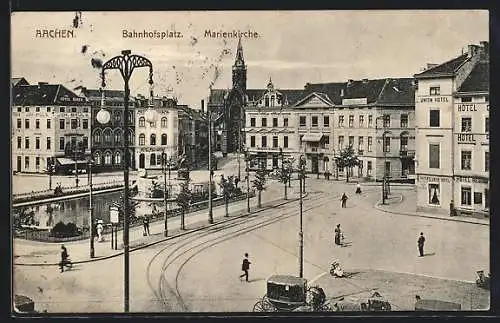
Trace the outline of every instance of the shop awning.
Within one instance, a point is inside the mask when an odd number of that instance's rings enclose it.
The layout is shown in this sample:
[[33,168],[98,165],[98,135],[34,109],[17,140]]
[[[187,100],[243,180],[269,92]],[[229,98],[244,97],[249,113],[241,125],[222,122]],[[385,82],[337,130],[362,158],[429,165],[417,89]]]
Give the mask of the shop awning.
[[[73,165],[75,164],[75,161],[71,159],[67,158],[56,158],[56,159],[59,164],[63,166],[68,165]],[[87,161],[83,160],[80,160],[76,161],[77,164],[87,164]]]
[[322,133],[307,133],[302,137],[302,141],[311,142],[319,142],[321,139],[323,135]]

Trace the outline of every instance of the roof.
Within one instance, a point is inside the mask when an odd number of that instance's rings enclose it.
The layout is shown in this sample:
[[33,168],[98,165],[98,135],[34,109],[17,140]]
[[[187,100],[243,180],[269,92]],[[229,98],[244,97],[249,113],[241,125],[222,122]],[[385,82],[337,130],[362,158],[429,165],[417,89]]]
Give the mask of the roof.
[[267,281],[269,283],[279,284],[296,285],[303,285],[307,283],[306,279],[288,275],[274,275],[270,277],[269,277]]
[[11,78],[11,84],[13,87],[19,85],[29,85],[29,84],[25,78],[21,77],[22,78]]
[[415,87],[413,82],[413,78],[395,78],[393,79],[387,79],[384,87],[377,100],[378,104],[415,104]]
[[[82,89],[82,94],[89,99],[96,99],[96,98],[100,99],[101,97],[101,91],[98,89]],[[105,98],[118,98],[122,100],[123,100],[124,96],[124,91],[118,90],[105,90]]]
[[45,84],[31,85],[20,85],[13,88],[13,105],[55,105],[53,104],[62,105],[89,105],[84,98],[80,97],[62,85],[58,84]]
[[[290,105],[295,104],[304,94],[304,89],[275,89],[276,91],[281,93],[284,97],[285,101]],[[229,94],[232,90],[224,89],[211,89],[209,101],[208,103],[214,105],[223,105],[225,99]],[[269,89],[247,89],[246,92],[249,101],[255,101],[260,99]]]
[[462,54],[462,55],[443,63],[436,66],[428,69],[420,73],[414,75],[414,77],[419,78],[431,77],[444,76],[450,76],[454,74],[463,63],[469,59],[469,56],[466,54]]
[[489,62],[482,62],[475,65],[471,72],[465,80],[460,87],[457,92],[480,92],[484,91],[489,92]]

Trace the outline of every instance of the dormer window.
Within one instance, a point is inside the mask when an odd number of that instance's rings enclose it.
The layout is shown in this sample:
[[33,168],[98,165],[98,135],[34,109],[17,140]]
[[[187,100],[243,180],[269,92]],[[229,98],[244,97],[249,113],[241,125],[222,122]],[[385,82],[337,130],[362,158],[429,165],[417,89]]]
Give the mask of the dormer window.
[[265,98],[265,106],[268,107],[269,105],[269,98],[267,95]]
[[271,105],[272,107],[275,106],[275,99],[274,95],[272,96],[271,97]]

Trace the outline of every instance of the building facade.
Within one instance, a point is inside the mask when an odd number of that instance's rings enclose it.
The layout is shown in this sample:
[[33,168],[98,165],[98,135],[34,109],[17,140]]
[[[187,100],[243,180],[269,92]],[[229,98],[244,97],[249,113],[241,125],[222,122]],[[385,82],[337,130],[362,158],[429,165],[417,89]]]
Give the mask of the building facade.
[[[136,109],[135,121],[136,127],[135,150],[135,162],[138,169],[145,169],[158,170],[162,168],[162,153],[166,153],[168,158],[177,163],[179,155],[179,146],[178,142],[179,136],[179,123],[178,110],[176,107],[177,102],[173,99],[164,97],[154,97],[152,107],[151,100],[138,95],[138,105]],[[153,109],[156,113],[156,121],[151,123],[146,121],[146,113],[149,109]]]
[[12,143],[12,160],[13,170],[17,172],[42,173],[47,172],[49,164],[55,165],[55,172],[67,173],[73,169],[81,170],[86,169],[86,159],[90,154],[90,120],[91,116],[90,105],[85,98],[80,97],[62,85],[40,82],[36,85],[19,85],[12,87],[12,124],[13,128]]
[[414,76],[418,82],[418,89],[415,94],[416,106],[416,148],[417,164],[416,168],[417,180],[417,210],[450,214],[488,214],[489,208],[489,47],[487,42],[481,42],[481,46],[469,45],[467,52],[442,64],[436,65]]

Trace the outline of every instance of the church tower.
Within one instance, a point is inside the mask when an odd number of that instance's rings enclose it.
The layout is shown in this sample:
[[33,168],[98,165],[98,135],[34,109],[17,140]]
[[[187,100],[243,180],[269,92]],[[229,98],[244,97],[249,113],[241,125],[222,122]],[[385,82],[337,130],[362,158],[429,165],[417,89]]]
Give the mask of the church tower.
[[238,42],[237,50],[236,55],[235,62],[232,68],[232,81],[234,90],[238,89],[245,93],[246,91],[247,72],[243,54],[243,50],[241,42],[241,37]]

